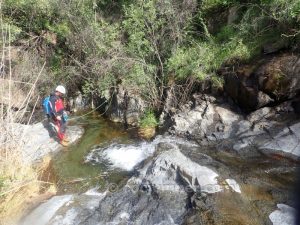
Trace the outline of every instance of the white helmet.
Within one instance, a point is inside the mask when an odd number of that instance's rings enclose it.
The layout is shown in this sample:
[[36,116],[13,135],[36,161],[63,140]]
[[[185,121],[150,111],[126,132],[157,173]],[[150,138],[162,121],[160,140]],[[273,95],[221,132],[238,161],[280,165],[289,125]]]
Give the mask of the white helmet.
[[55,91],[57,91],[63,94],[66,94],[66,90],[64,86],[60,85],[56,87]]

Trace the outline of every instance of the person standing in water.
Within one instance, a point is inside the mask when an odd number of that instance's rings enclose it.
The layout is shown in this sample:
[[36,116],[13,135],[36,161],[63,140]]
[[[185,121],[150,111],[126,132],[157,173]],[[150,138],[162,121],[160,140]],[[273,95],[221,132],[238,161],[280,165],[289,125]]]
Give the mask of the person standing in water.
[[64,86],[60,85],[56,87],[55,92],[50,95],[50,99],[49,100],[51,111],[49,117],[50,121],[54,123],[56,128],[57,134],[60,144],[66,147],[68,144],[69,140],[65,137],[66,127],[67,118],[67,114],[65,110],[63,98],[66,93],[66,90]]

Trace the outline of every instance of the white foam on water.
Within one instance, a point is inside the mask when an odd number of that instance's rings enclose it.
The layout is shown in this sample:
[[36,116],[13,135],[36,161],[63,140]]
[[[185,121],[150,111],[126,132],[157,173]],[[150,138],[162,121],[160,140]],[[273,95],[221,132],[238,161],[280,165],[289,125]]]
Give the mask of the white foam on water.
[[96,188],[93,188],[89,190],[84,193],[85,195],[92,196],[105,197],[107,193],[108,192],[103,192],[103,193],[96,191],[100,188],[98,187],[94,187]]
[[105,160],[109,162],[112,168],[119,168],[123,170],[129,171],[133,170],[135,166],[147,158],[153,155],[155,151],[156,145],[160,143],[177,144],[183,144],[193,146],[197,146],[196,144],[192,143],[180,138],[176,138],[169,136],[165,137],[161,136],[157,136],[152,142],[142,142],[138,144],[113,144],[105,148],[95,149],[89,153],[86,157],[86,161],[90,161],[98,163],[101,163],[101,161]]
[[48,224],[48,223],[55,214],[61,207],[72,199],[72,195],[66,195],[62,196],[56,196],[52,198],[48,201],[42,204],[34,210],[22,221],[21,222],[22,225],[31,225],[36,224],[37,220],[39,225],[44,225]]
[[278,209],[273,212],[269,215],[270,220],[272,221],[273,225],[296,225],[295,214],[296,216],[296,210],[293,208],[287,205],[283,204],[277,204]]
[[236,192],[241,193],[241,191],[240,187],[236,181],[232,179],[226,179],[227,184]]
[[148,143],[144,142],[139,145],[136,146],[132,145],[117,145],[107,149],[103,151],[102,155],[103,157],[111,162],[113,167],[121,168],[121,169],[129,171],[133,169],[136,165],[145,159],[153,154],[155,150],[155,146],[151,143]]

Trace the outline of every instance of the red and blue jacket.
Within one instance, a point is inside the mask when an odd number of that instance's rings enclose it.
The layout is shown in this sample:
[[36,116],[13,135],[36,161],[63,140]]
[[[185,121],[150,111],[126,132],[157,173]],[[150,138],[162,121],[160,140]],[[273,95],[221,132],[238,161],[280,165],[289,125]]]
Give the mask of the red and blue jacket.
[[59,96],[55,95],[55,93],[52,93],[50,96],[50,102],[51,110],[51,114],[56,117],[57,116],[62,116],[64,110],[64,106],[63,99]]

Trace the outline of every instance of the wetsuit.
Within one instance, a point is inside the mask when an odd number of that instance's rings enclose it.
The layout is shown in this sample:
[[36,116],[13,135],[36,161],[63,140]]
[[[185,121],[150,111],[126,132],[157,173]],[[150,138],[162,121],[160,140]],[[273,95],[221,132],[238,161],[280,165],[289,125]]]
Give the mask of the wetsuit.
[[[51,110],[50,119],[57,127],[57,134],[60,141],[61,141],[64,139],[66,128],[66,122],[63,118],[64,106],[63,99],[59,96],[55,95],[55,93],[52,93],[50,96],[50,102]],[[60,116],[61,118],[61,120],[59,120],[55,117]]]

